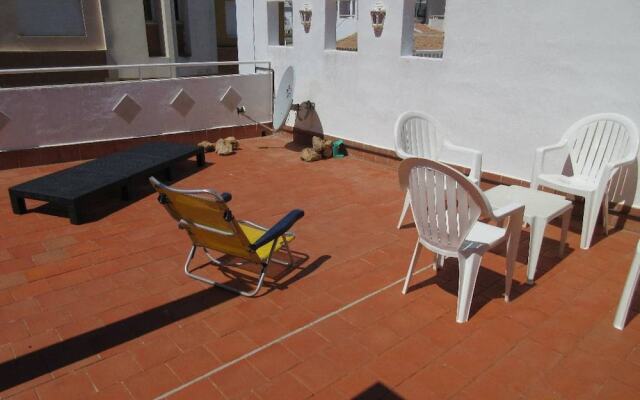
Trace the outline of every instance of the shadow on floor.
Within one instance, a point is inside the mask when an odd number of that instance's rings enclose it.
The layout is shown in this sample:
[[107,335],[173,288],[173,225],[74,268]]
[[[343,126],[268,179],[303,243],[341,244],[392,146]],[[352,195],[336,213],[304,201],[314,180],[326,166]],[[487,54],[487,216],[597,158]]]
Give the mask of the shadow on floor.
[[[630,221],[640,221],[638,217],[631,215],[631,207],[624,205],[619,210],[609,209],[609,223],[613,220],[616,220],[612,226],[610,223],[607,236],[603,227],[602,214],[601,211],[598,216],[590,247],[593,247],[608,236],[616,233],[625,230],[625,225]],[[582,231],[582,224],[584,208],[584,202],[580,200],[577,200],[573,202],[574,204],[569,231],[578,235],[581,235]],[[561,224],[559,217],[549,223],[560,228]]]
[[[116,187],[91,195],[84,201],[91,206],[83,208],[83,223],[87,223],[96,221],[106,217],[142,199],[154,192],[146,177],[138,177],[133,180],[133,189],[129,196],[129,200],[123,200],[122,197],[121,189]],[[198,167],[195,160],[185,160],[173,165],[168,176],[166,172],[154,174],[158,179],[164,183],[172,184],[213,165],[212,163],[205,162],[204,167]],[[67,209],[58,205],[50,203],[46,203],[28,210],[28,212],[36,212],[53,216],[68,218],[68,214]]]
[[104,351],[207,309],[225,302],[236,296],[230,292],[214,288],[209,288],[144,312],[74,337],[22,356],[10,361],[0,364],[0,391],[5,390]]
[[379,382],[376,383],[355,396],[351,399],[358,400],[372,400],[376,399],[395,400],[403,400],[403,398],[385,385]]
[[[485,305],[494,299],[503,299],[504,295],[504,285],[505,275],[483,267],[481,265],[478,275],[474,292],[469,318],[470,318]],[[447,258],[443,267],[437,271],[437,275],[416,283],[409,287],[409,291],[419,290],[421,288],[435,284],[449,293],[457,297],[458,293],[458,260],[453,258]],[[574,251],[566,248],[564,257],[540,258],[538,267],[536,271],[536,279],[538,279],[552,269],[562,260]],[[525,282],[520,282],[514,279],[512,285],[510,296],[510,302],[512,302],[533,288],[536,284],[530,285]],[[545,243],[552,242],[551,248],[557,249],[559,242],[545,238],[541,252],[541,256],[545,250]],[[526,265],[527,259],[527,252],[520,249],[518,257],[518,261]],[[504,256],[504,249],[500,249],[495,253]],[[528,241],[524,243],[528,245]]]
[[[624,328],[636,318],[639,318],[637,314],[640,314],[640,286],[637,287],[633,296],[631,304],[628,312],[626,321],[624,323]],[[623,293],[621,289],[620,294]]]
[[[265,281],[263,285],[267,290],[260,293],[254,297],[262,297],[275,290],[286,290],[288,286],[310,275],[332,257],[328,255],[322,255],[307,265],[303,268],[300,267],[309,259],[308,255],[292,250],[293,260],[294,258],[293,267],[288,267],[275,263],[270,263],[267,269]],[[193,272],[198,271],[198,275],[205,275],[207,269],[212,268],[218,269],[229,279],[228,284],[239,290],[247,291],[253,289],[257,283],[261,266],[253,264],[246,263],[240,258],[229,256],[224,256],[217,259],[227,265],[231,266],[221,267],[214,265],[210,262],[206,261],[191,270]],[[282,255],[278,254],[282,259]]]
[[[565,243],[564,254],[561,258],[559,254],[560,246],[560,241],[544,236],[539,255],[538,264],[536,271],[536,279],[540,278],[550,271],[563,260],[571,255],[575,250]],[[520,239],[518,253],[516,260],[520,264],[528,265],[529,248],[530,240],[530,231],[523,229]],[[506,242],[488,251],[501,256],[506,256]],[[416,229],[413,221],[401,225],[400,229]],[[560,228],[560,219],[556,219],[550,223]],[[610,235],[615,231],[610,229]],[[596,239],[594,235],[594,244]]]
[[[0,364],[0,392],[29,381],[122,344],[223,303],[238,295],[223,289],[212,287],[102,327],[49,346]],[[322,265],[330,256],[321,256],[303,269],[297,264],[298,273],[276,287],[280,289],[308,275]]]

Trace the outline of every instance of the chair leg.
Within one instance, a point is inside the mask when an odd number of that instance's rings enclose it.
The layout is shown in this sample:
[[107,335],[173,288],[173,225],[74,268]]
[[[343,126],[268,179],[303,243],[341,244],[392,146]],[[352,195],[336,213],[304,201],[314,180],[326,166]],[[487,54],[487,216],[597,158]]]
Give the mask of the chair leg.
[[608,219],[609,215],[609,200],[608,191],[606,191],[603,197],[602,208],[602,221],[605,235],[608,235],[609,233]]
[[628,275],[617,309],[613,325],[615,328],[620,330],[624,329],[631,304],[640,276],[640,245],[637,250],[630,269]]
[[559,256],[563,258],[565,251],[567,238],[572,212],[572,206],[563,214],[562,219],[562,226],[559,251]]
[[406,214],[409,208],[410,204],[410,195],[408,191],[407,191],[405,195],[405,198],[403,208],[398,222],[397,229],[400,229],[403,223]]
[[416,245],[407,273],[402,291],[403,294],[406,294],[408,290],[409,285],[415,265],[418,259],[421,252],[422,246],[419,240],[416,243]]
[[283,235],[283,244],[282,248],[286,251],[289,261],[285,261],[271,257],[270,261],[290,268],[294,266],[294,259],[292,254],[285,237]]
[[256,287],[251,291],[243,291],[230,286],[225,284],[220,283],[194,273],[189,270],[189,267],[194,257],[197,248],[194,244],[190,250],[187,257],[184,267],[184,271],[186,275],[192,278],[211,285],[222,288],[229,291],[239,294],[246,297],[252,297],[256,295],[260,290],[264,280],[266,273],[266,269],[267,265],[262,265],[261,272]]
[[504,299],[508,303],[512,284],[512,279],[519,247],[520,239],[522,230],[524,213],[522,208],[520,212],[512,214],[509,218],[507,234],[506,274]]
[[598,198],[597,193],[594,192],[586,196],[585,200],[583,216],[583,222],[581,234],[581,242],[580,247],[583,249],[588,249],[591,243],[596,225],[598,214],[600,210],[600,203],[601,199]]
[[531,226],[531,232],[529,248],[529,255],[527,269],[527,283],[531,285],[534,281],[541,248],[544,237],[544,233],[547,223],[546,219],[538,217],[533,219]]
[[459,260],[459,283],[457,309],[456,322],[463,323],[468,320],[472,298],[479,269],[482,257],[482,255],[477,253],[473,253],[466,255],[460,254],[458,258]]
[[446,259],[443,255],[437,254],[436,255],[436,259],[434,264],[434,268],[437,272],[438,269],[442,269],[444,267],[445,259]]

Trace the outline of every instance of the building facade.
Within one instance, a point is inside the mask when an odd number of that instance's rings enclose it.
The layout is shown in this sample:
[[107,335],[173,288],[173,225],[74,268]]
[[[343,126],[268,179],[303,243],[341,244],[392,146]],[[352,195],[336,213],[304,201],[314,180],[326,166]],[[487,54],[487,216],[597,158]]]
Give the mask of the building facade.
[[[182,62],[237,60],[235,0],[58,0],[54,2],[46,0],[5,0],[0,3],[0,68],[49,67],[88,65],[156,64]],[[122,69],[107,75],[103,72],[80,74],[33,75],[7,78],[0,85],[15,85],[32,83],[81,82],[108,79],[126,79],[139,78],[137,70],[126,70]],[[158,77],[191,74],[202,74],[222,72],[231,73],[236,71],[232,68],[219,71],[210,68],[183,70],[169,68],[144,69],[145,77]]]

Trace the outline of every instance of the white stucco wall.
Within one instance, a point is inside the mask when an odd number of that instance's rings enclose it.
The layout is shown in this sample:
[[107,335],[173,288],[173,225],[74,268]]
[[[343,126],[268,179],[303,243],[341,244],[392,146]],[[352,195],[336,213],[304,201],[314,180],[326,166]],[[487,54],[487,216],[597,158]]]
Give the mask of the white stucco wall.
[[[242,103],[250,112],[251,117],[261,122],[271,121],[271,78],[269,74],[257,74],[184,78],[127,82],[119,82],[8,89],[0,89],[0,115],[5,115],[0,126],[0,151],[23,149],[54,145],[136,137],[252,124],[249,120],[225,108],[219,101],[230,85],[242,96]],[[141,107],[139,112],[129,123],[112,110],[126,93]],[[180,90],[184,90],[194,102],[190,111],[184,116],[169,104]]]
[[[567,0],[563,1],[491,0],[468,1],[448,0],[446,8],[447,32],[442,60],[400,56],[411,51],[410,41],[402,42],[403,30],[410,36],[414,0],[384,0],[387,13],[383,34],[379,37],[374,37],[369,13],[376,0],[359,0],[358,52],[325,51],[325,24],[325,10],[332,1],[316,0],[294,0],[294,46],[286,48],[267,45],[266,0],[255,0],[255,11],[250,2],[238,2],[239,59],[271,59],[276,71],[276,83],[287,65],[293,65],[296,73],[295,101],[313,100],[318,114],[309,124],[297,121],[300,128],[309,128],[388,149],[393,149],[393,127],[398,115],[407,110],[420,110],[433,115],[450,129],[452,141],[484,151],[483,170],[529,180],[535,147],[557,142],[564,130],[580,117],[599,112],[619,112],[640,123],[640,3],[635,0]],[[304,34],[298,11],[305,2],[313,9],[312,25],[309,33]]]

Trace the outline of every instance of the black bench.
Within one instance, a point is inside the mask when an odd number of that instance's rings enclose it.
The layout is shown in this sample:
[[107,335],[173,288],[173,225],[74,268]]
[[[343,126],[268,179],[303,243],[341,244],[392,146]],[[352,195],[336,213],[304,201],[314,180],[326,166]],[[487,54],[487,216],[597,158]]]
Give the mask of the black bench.
[[72,224],[82,224],[82,213],[87,197],[96,193],[118,187],[122,190],[122,198],[128,201],[133,179],[142,176],[147,176],[160,172],[164,172],[167,179],[171,177],[171,165],[178,161],[187,159],[193,156],[197,157],[198,166],[204,166],[204,149],[193,145],[163,142],[142,145],[126,151],[116,153],[39,178],[30,181],[10,188],[9,193],[14,214],[25,214],[26,210],[25,198],[45,201],[60,205],[66,208]]

